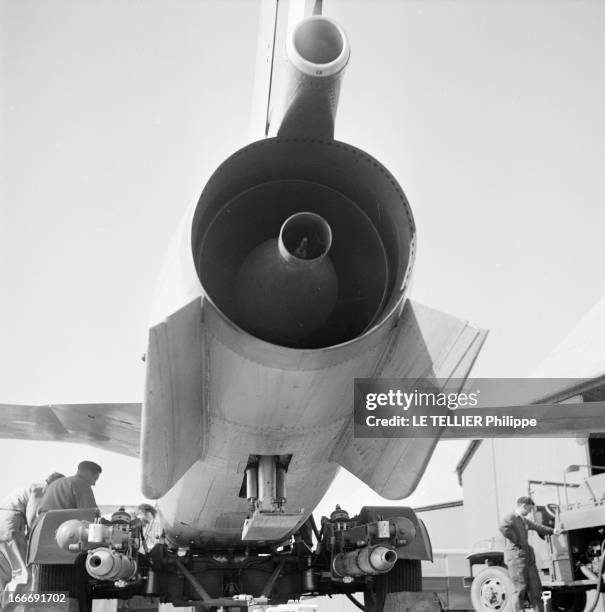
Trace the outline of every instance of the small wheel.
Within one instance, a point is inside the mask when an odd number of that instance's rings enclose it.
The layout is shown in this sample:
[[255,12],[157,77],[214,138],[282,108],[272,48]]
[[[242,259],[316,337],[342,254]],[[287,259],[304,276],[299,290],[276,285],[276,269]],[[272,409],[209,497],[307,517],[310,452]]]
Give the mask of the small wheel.
[[498,566],[491,566],[480,572],[473,580],[471,588],[471,599],[475,612],[514,612],[514,588],[512,580],[506,569]]
[[402,592],[422,592],[422,581],[421,564],[420,560],[399,559],[394,566],[389,572],[375,576],[372,587],[365,590],[364,595],[364,604],[365,612],[382,612],[386,601],[386,595],[389,593]]
[[553,590],[551,593],[551,604],[553,612],[582,612],[586,606],[587,596],[585,591],[565,591]]

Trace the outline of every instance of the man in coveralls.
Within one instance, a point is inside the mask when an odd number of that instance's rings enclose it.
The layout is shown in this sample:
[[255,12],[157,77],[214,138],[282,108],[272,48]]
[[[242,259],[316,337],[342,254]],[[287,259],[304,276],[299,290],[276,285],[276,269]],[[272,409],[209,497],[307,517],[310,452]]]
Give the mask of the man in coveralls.
[[527,518],[534,505],[533,499],[527,496],[518,498],[515,511],[506,515],[502,520],[499,529],[502,534],[506,539],[504,554],[504,559],[514,586],[514,605],[517,612],[522,611],[526,604],[540,612],[544,612],[544,608],[541,595],[542,591],[541,583],[536,564],[534,550],[528,543],[528,530],[534,530],[541,536],[556,534],[557,532],[551,528],[534,522]]
[[0,563],[3,571],[0,571],[0,592],[5,600],[3,590],[7,592],[14,591],[21,585],[28,584],[28,573],[25,561],[27,542],[27,538],[35,521],[40,500],[47,486],[64,476],[55,472],[46,478],[44,483],[36,483],[23,487],[14,490],[0,500]]

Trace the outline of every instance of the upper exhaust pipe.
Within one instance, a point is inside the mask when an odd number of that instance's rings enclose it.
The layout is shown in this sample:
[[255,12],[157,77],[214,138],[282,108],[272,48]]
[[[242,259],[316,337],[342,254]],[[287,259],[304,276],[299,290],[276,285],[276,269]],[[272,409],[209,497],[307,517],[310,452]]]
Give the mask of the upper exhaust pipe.
[[349,59],[350,49],[346,35],[343,29],[333,21],[323,16],[311,16],[297,23],[287,41],[286,46],[287,57],[295,68],[306,75],[323,78],[342,73]]
[[295,136],[333,138],[336,113],[343,73],[350,56],[350,47],[344,30],[333,21],[322,16],[311,16],[299,22],[292,31],[286,43],[286,53],[290,66],[286,88],[285,112],[277,134],[282,137]]

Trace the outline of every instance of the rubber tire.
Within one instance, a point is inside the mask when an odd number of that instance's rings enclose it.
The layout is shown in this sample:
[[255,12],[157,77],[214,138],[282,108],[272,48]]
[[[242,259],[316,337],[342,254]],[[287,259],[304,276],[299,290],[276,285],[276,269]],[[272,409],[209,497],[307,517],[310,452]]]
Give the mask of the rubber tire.
[[[475,612],[514,612],[515,608],[514,603],[514,586],[510,576],[505,568],[498,566],[490,566],[480,572],[473,580],[470,593],[473,606]],[[483,590],[490,588],[490,582],[495,584],[502,594],[502,601],[500,604],[486,605],[485,600],[488,594]]]
[[551,590],[551,603],[553,612],[582,612],[586,605],[587,599],[587,595],[586,591],[571,591]]
[[373,589],[367,589],[364,593],[364,604],[365,612],[382,612],[384,608],[387,594],[398,592],[422,592],[422,577],[421,564],[420,560],[399,559],[391,570],[384,574],[377,575],[374,579]]

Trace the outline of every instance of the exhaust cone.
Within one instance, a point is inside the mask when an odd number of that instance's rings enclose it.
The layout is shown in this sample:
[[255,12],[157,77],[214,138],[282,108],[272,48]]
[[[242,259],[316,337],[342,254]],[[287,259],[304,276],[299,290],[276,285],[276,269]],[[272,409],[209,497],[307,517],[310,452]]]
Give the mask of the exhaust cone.
[[251,333],[277,344],[295,345],[323,326],[331,315],[337,300],[338,290],[337,274],[328,255],[332,240],[330,225],[321,217],[315,213],[303,212],[292,215],[282,225],[279,238],[266,241],[257,246],[244,260],[236,280],[236,297],[241,325]]

